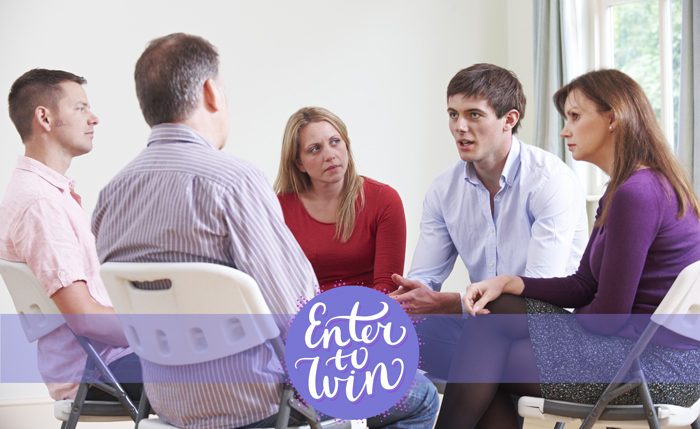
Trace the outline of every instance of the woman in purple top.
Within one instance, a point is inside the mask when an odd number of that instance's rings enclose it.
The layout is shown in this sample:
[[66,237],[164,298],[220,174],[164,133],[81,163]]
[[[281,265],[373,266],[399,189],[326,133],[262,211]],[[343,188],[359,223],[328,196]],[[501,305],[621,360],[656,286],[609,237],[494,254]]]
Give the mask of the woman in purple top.
[[[579,77],[554,94],[555,105],[567,122],[561,133],[574,159],[593,163],[611,176],[605,195],[601,198],[592,234],[576,274],[564,278],[534,279],[503,275],[470,285],[462,301],[471,314],[502,314],[497,317],[475,317],[466,323],[451,369],[437,427],[518,427],[517,416],[509,393],[593,404],[612,378],[681,270],[700,259],[700,204],[687,178],[660,130],[653,110],[641,87],[624,73],[614,70],[599,70]],[[641,357],[641,363],[649,382],[649,389],[655,402],[688,406],[700,398],[700,344],[661,328]],[[618,398],[613,404],[641,403],[635,389]],[[560,307],[576,308],[575,315],[553,316],[568,313]]]

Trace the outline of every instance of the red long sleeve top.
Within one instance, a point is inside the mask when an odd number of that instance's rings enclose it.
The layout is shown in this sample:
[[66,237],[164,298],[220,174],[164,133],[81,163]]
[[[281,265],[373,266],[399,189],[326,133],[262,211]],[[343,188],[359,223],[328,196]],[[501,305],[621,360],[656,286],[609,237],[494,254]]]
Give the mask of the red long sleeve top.
[[356,204],[356,218],[354,230],[349,240],[344,244],[336,237],[336,224],[317,221],[308,214],[297,194],[293,193],[278,195],[286,223],[297,240],[313,267],[319,282],[319,286],[322,292],[343,285],[359,285],[369,287],[387,293],[398,289],[391,279],[393,273],[403,274],[406,242],[406,224],[403,206],[398,193],[389,186],[365,177],[363,186],[365,203],[361,209],[359,198]]

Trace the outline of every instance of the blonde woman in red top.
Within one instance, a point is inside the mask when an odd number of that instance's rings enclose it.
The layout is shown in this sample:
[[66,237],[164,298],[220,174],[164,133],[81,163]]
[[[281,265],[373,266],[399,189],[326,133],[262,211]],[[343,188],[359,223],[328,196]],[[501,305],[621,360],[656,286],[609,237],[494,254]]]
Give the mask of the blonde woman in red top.
[[285,221],[313,266],[322,291],[345,285],[361,285],[387,293],[397,289],[391,278],[392,273],[403,272],[406,240],[406,224],[402,202],[397,192],[389,186],[357,174],[346,127],[341,119],[326,109],[315,107],[307,107],[299,110],[290,117],[285,130],[279,171],[274,185],[285,217]]

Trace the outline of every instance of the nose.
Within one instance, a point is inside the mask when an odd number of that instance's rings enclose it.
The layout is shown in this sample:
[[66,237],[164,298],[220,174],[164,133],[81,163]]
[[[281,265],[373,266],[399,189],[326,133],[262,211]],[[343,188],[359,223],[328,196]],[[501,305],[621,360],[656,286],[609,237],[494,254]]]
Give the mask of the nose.
[[460,117],[460,118],[457,119],[456,124],[456,131],[461,132],[463,133],[468,131],[468,127],[466,119]]
[[327,150],[324,150],[324,160],[326,161],[330,161],[334,159],[336,157],[335,152],[335,151],[329,149],[325,149]]
[[89,124],[95,126],[93,125],[97,125],[99,123],[99,119],[95,114],[91,113],[91,116],[89,120]]
[[571,135],[571,133],[569,129],[569,122],[567,121],[563,129],[561,130],[560,135],[563,138],[569,138]]

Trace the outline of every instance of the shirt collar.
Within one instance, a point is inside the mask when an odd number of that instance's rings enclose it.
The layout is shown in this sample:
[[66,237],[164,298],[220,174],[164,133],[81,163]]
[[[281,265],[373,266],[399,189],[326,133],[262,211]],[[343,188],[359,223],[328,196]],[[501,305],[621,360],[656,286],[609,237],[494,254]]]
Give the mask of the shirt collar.
[[[520,146],[521,142],[514,136],[512,136],[511,147],[504,166],[501,177],[501,186],[507,183],[509,186],[514,181],[520,166],[520,154],[521,150]],[[473,164],[470,162],[465,164],[465,174],[464,179],[473,185],[482,185],[477,175]]]
[[195,130],[185,125],[168,123],[153,126],[151,132],[148,142],[148,146],[154,146],[163,144],[186,143],[196,144],[216,149],[216,147],[207,139]]
[[59,173],[42,163],[32,158],[22,155],[18,157],[16,168],[17,169],[28,171],[38,175],[52,185],[61,190],[65,191],[74,192],[76,181],[65,176]]

